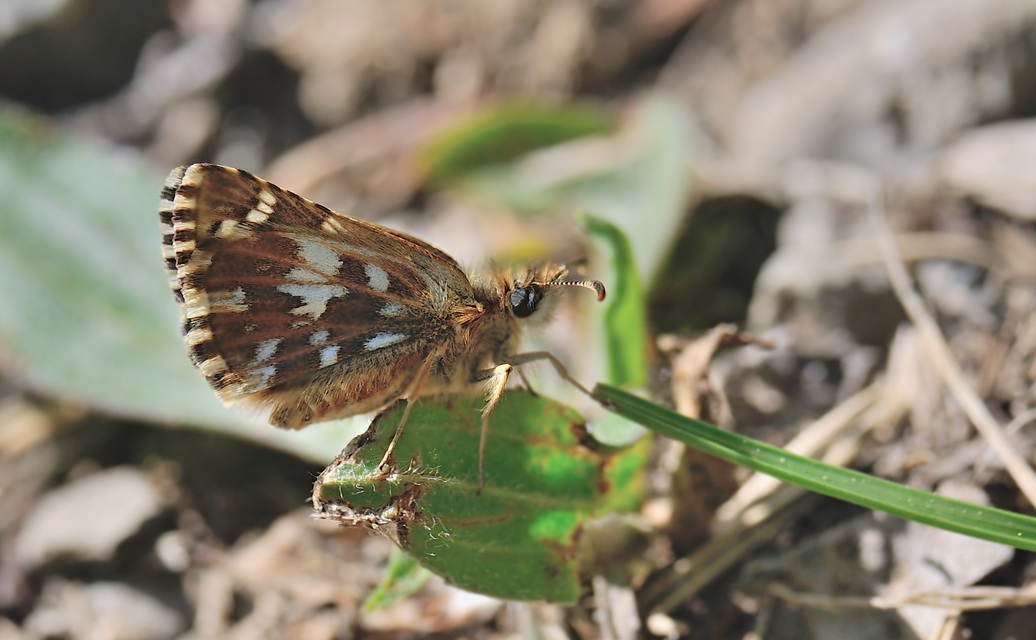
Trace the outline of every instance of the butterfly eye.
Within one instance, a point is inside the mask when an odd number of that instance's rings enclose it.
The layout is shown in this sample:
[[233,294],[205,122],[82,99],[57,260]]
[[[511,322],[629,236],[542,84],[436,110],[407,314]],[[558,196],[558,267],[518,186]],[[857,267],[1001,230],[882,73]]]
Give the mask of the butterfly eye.
[[518,288],[511,292],[509,301],[512,312],[518,318],[527,318],[535,312],[541,299],[541,294],[538,287],[529,286],[529,287]]

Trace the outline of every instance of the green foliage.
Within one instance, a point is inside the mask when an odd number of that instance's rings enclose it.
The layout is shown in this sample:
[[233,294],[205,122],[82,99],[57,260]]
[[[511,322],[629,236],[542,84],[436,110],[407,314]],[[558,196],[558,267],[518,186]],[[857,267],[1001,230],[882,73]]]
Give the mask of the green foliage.
[[632,465],[614,450],[597,444],[586,435],[583,419],[570,408],[524,391],[507,392],[492,418],[487,441],[485,487],[478,493],[480,413],[483,398],[464,397],[417,401],[396,447],[392,469],[379,469],[379,464],[401,418],[403,402],[382,416],[323,473],[314,487],[313,503],[320,513],[346,523],[364,522],[395,533],[396,543],[425,566],[459,587],[508,599],[573,602],[581,590],[578,544],[583,524],[596,515],[637,507],[644,489],[640,466]]
[[647,386],[647,342],[648,338],[644,294],[637,272],[631,244],[620,228],[603,219],[587,215],[582,217],[585,228],[593,235],[599,238],[611,248],[614,279],[608,284],[608,301],[604,313],[605,344],[608,368],[607,379],[613,385],[641,388]]
[[[576,106],[530,109],[526,106],[504,107],[486,113],[437,138],[423,150],[420,160],[435,184],[446,184],[470,197],[529,214],[564,211],[589,211],[619,228],[630,240],[638,273],[646,280],[651,279],[681,226],[690,194],[690,129],[680,108],[664,99],[652,97],[635,104],[621,122],[613,124],[596,109]],[[548,162],[531,162],[533,155],[525,152],[543,147],[548,141],[559,155]],[[554,133],[529,133],[529,129]]]
[[492,108],[471,117],[454,127],[441,132],[428,143],[419,156],[419,163],[430,182],[439,186],[447,186],[489,167],[510,163],[532,151],[585,136],[604,134],[614,129],[614,122],[605,110],[583,105],[556,105],[529,103],[509,103]]
[[394,603],[407,598],[415,593],[425,584],[432,574],[422,568],[415,558],[397,548],[391,553],[383,581],[372,592],[364,603],[363,610],[368,612],[389,607]]

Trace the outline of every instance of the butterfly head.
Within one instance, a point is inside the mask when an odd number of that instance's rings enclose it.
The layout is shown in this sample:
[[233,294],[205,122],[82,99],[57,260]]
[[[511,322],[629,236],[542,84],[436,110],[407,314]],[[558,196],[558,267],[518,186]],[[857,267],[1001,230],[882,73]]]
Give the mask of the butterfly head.
[[598,301],[604,301],[606,291],[601,281],[591,280],[575,280],[569,278],[568,266],[552,264],[544,264],[524,270],[519,276],[508,279],[504,287],[504,302],[513,317],[521,320],[528,319],[548,319],[560,292],[571,287],[590,289],[596,293]]

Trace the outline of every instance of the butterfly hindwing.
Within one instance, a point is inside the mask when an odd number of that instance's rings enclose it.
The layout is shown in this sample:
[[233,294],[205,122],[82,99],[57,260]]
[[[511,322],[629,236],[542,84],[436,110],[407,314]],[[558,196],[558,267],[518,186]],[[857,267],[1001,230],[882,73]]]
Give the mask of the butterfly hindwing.
[[173,170],[164,186],[160,211],[164,240],[163,252],[170,284],[181,306],[185,339],[194,362],[223,400],[272,408],[271,422],[295,429],[315,420],[370,411],[405,393],[424,363],[451,338],[449,296],[471,297],[471,284],[453,259],[427,244],[400,233],[332,211],[241,170],[203,163]]

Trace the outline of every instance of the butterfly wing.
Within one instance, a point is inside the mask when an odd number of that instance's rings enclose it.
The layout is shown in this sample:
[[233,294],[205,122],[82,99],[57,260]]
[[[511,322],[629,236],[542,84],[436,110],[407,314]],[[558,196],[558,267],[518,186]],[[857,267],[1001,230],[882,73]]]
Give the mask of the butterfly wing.
[[471,284],[456,262],[446,254],[415,238],[332,211],[241,170],[204,163],[174,170],[165,183],[160,210],[167,275],[181,307],[184,335],[193,361],[223,400],[271,409],[270,421],[277,426],[296,429],[314,421],[372,411],[407,393],[421,369],[453,336],[450,311],[458,300],[472,299]]

